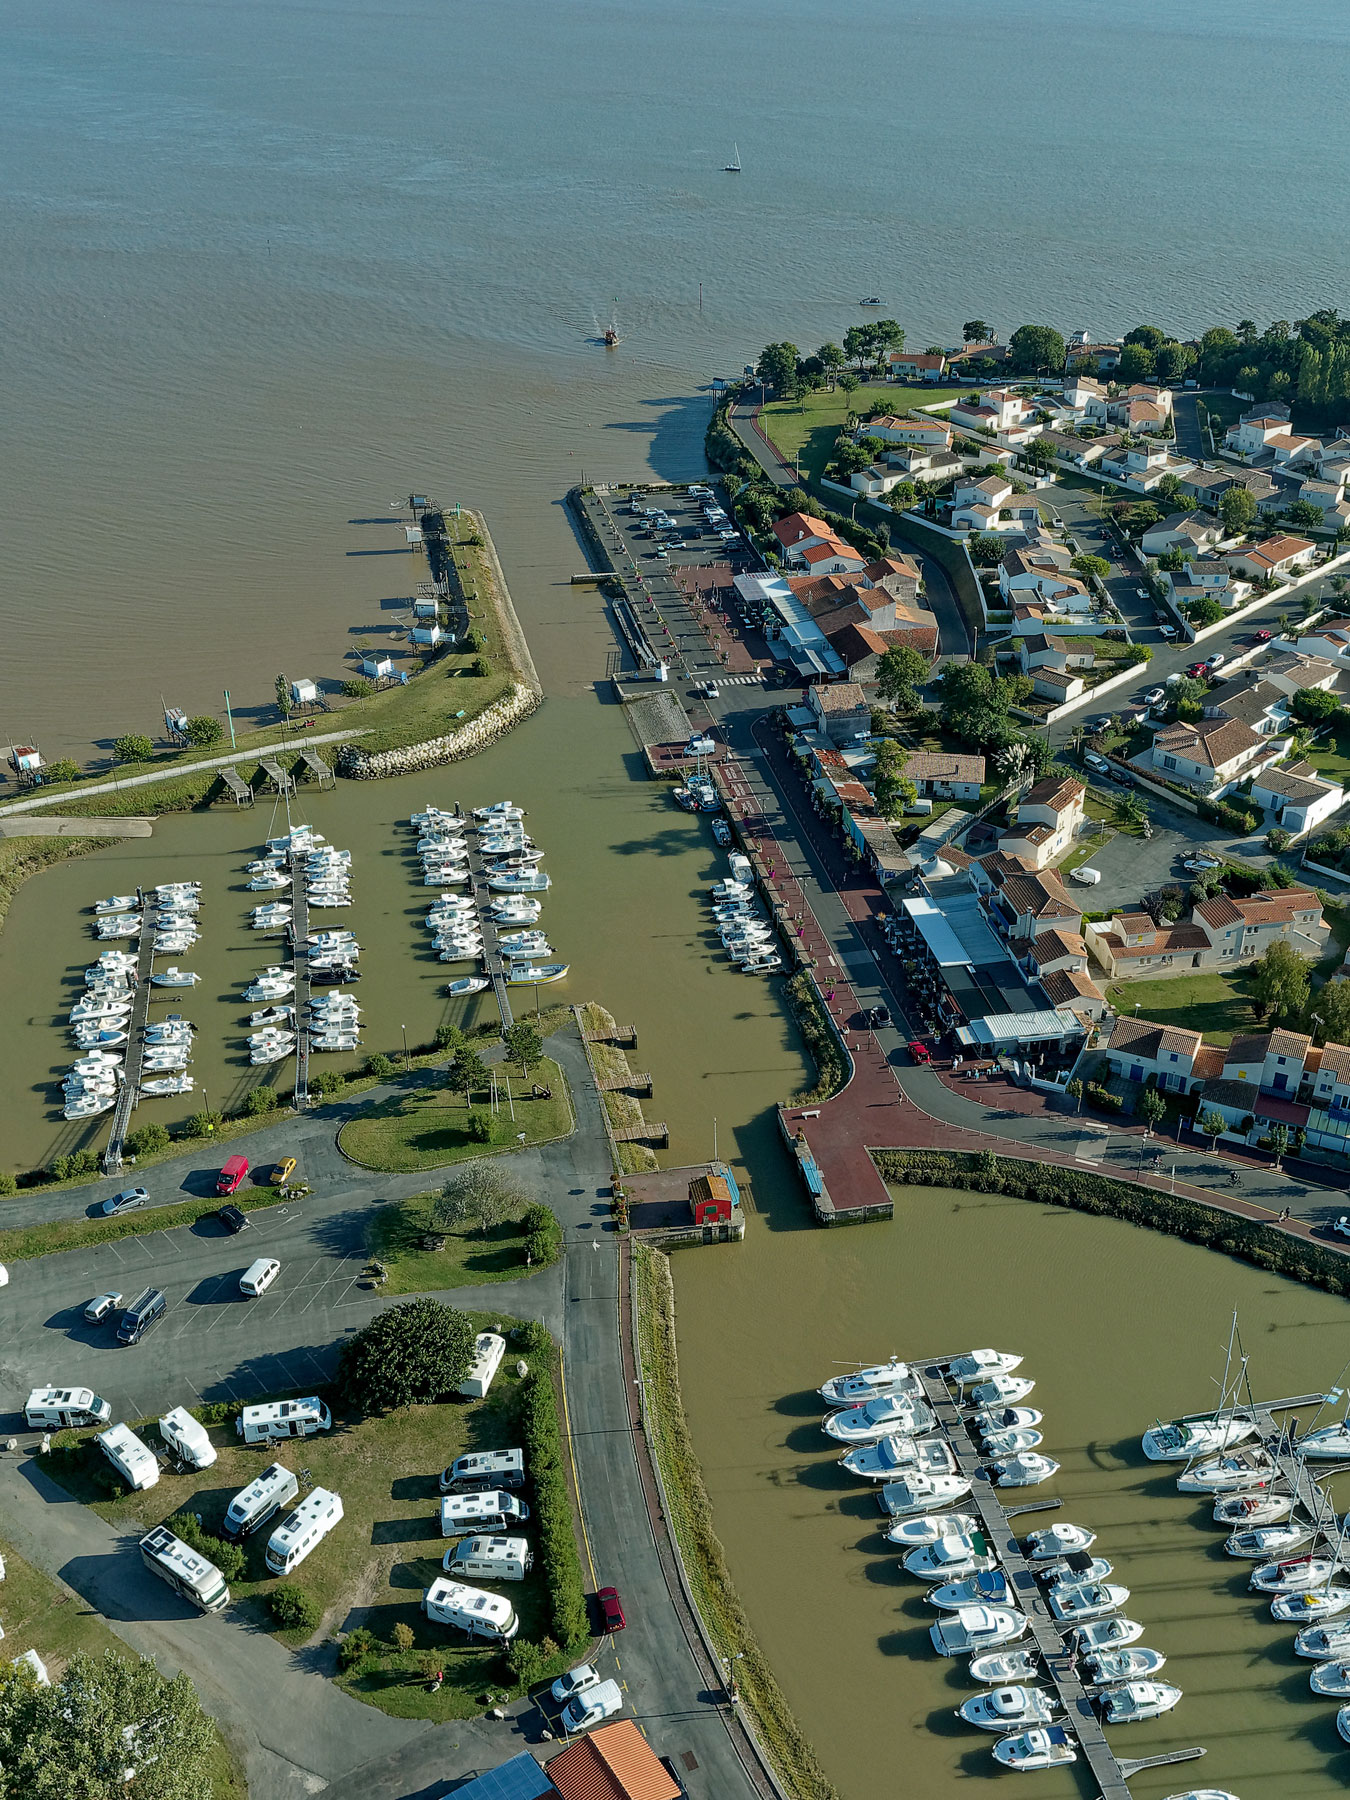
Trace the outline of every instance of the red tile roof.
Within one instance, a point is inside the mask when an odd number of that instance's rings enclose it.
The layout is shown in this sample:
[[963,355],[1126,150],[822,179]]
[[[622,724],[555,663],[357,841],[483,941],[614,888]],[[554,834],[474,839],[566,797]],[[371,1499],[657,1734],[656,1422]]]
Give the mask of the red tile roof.
[[626,1719],[602,1726],[545,1763],[545,1771],[563,1800],[680,1800],[680,1788],[663,1767],[634,1722]]

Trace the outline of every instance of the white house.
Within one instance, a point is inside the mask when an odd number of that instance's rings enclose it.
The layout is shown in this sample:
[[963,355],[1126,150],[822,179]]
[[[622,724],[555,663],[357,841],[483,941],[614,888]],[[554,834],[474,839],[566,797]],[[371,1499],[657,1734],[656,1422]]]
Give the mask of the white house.
[[[1078,779],[1049,777],[1037,783],[1018,799],[1016,821],[1000,835],[999,849],[1006,854],[1020,856],[1039,871],[1063,854],[1072,846],[1083,824],[1085,787]],[[1077,943],[1082,952],[1083,962],[1064,963],[1053,959],[1041,962],[1041,969],[1065,967],[1086,968],[1086,950],[1079,938]]]
[[1340,809],[1346,799],[1343,788],[1320,778],[1308,762],[1298,762],[1288,767],[1264,769],[1254,777],[1250,791],[1252,800],[1275,815],[1275,823],[1297,838],[1318,827]]
[[1262,455],[1272,440],[1289,432],[1288,413],[1281,414],[1267,408],[1231,426],[1225,434],[1225,447],[1239,456],[1250,457]]
[[947,415],[952,424],[992,434],[1011,431],[1026,424],[1033,416],[1036,407],[1032,401],[1008,388],[996,387],[980,392],[975,400],[958,400]]
[[1105,1049],[1106,1062],[1114,1074],[1142,1085],[1152,1075],[1162,1090],[1187,1092],[1192,1078],[1197,1058],[1204,1044],[1201,1033],[1183,1028],[1162,1025],[1127,1014],[1119,1014],[1113,1022]]
[[1255,546],[1228,552],[1226,558],[1230,568],[1255,580],[1270,578],[1275,580],[1288,579],[1311,565],[1316,556],[1316,546],[1311,540],[1289,535],[1281,535],[1263,541]]
[[1233,719],[1202,719],[1196,723],[1177,722],[1156,733],[1151,752],[1152,767],[1167,778],[1208,791],[1236,779],[1252,760],[1271,751],[1270,745],[1247,726]]
[[921,797],[959,800],[963,799],[978,800],[985,777],[986,767],[985,757],[977,754],[918,751],[909,754],[903,767],[903,774],[915,784]]
[[957,507],[970,504],[983,504],[997,509],[1013,498],[1013,489],[1010,481],[1002,473],[985,473],[958,478],[953,487],[951,496],[953,505]]
[[1191,512],[1178,512],[1146,530],[1140,543],[1147,556],[1161,556],[1178,549],[1188,553],[1208,550],[1223,539],[1223,530],[1215,520],[1205,515]]
[[950,450],[954,434],[952,427],[943,420],[925,416],[880,415],[865,422],[859,429],[859,437],[875,437],[888,444],[914,445],[932,449]]
[[1306,656],[1293,652],[1280,651],[1268,658],[1261,671],[1262,678],[1282,693],[1291,697],[1299,692],[1317,689],[1329,691],[1335,687],[1340,672],[1335,664],[1318,657]]
[[908,383],[923,382],[935,383],[941,380],[947,369],[947,357],[940,352],[919,354],[902,350],[890,350],[886,358],[886,375],[889,380]]

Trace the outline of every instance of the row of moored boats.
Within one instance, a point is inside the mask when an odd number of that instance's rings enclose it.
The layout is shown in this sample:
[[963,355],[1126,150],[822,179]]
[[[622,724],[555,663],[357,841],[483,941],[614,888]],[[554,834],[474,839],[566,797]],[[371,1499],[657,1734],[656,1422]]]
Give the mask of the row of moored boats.
[[765,910],[755,889],[752,866],[743,854],[732,852],[729,857],[729,875],[711,888],[711,900],[713,920],[728,958],[745,973],[767,975],[781,971],[783,964],[776,927]]
[[[244,989],[244,999],[256,1005],[249,1017],[248,1055],[253,1066],[271,1066],[296,1054],[300,1029],[306,1030],[310,1051],[352,1053],[361,1048],[361,1008],[352,994],[342,990],[359,980],[360,945],[351,929],[332,927],[306,933],[304,943],[311,993],[302,1017],[295,1006],[295,962],[267,966]],[[323,836],[304,824],[266,842],[263,855],[247,866],[250,889],[285,888],[293,893],[296,875],[303,880],[307,909],[351,906],[351,851],[329,845]],[[296,948],[293,903],[263,903],[252,912],[252,924],[255,931],[285,932]],[[316,995],[314,987],[327,987],[330,991]]]

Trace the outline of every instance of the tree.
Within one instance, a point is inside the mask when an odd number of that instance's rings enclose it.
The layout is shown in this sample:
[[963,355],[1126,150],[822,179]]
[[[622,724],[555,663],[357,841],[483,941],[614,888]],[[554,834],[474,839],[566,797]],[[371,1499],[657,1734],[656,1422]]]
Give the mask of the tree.
[[785,341],[767,345],[761,354],[756,367],[756,372],[760,380],[772,386],[778,399],[795,399],[799,390],[798,366],[800,361],[800,353],[795,345]]
[[1182,379],[1189,368],[1195,363],[1197,353],[1189,346],[1173,340],[1160,346],[1157,351],[1156,371],[1161,382],[1172,383]]
[[1065,341],[1059,332],[1048,326],[1024,325],[1014,331],[1009,341],[1009,363],[1013,371],[1019,373],[1058,372],[1064,367],[1066,354]]
[[1145,822],[1146,810],[1140,797],[1134,793],[1124,793],[1117,798],[1114,809],[1114,816],[1117,823],[1126,827],[1139,827]]
[[796,513],[805,513],[809,512],[811,504],[808,494],[801,487],[793,487],[783,496],[784,516]]
[[507,1028],[504,1034],[505,1049],[509,1057],[519,1065],[522,1075],[528,1074],[529,1067],[540,1060],[542,1053],[542,1041],[539,1031],[534,1023],[526,1019],[519,1019]]
[[284,674],[279,674],[275,677],[274,690],[277,707],[283,718],[288,718],[293,708],[293,699],[289,682]]
[[186,734],[190,742],[197,747],[209,747],[220,741],[224,734],[224,729],[219,720],[210,715],[199,715],[188,719],[186,726]]
[[1322,1043],[1350,1044],[1350,981],[1328,980],[1311,999],[1303,1022],[1304,1028]]
[[820,347],[816,354],[817,358],[831,383],[837,378],[838,373],[845,365],[846,360],[842,347],[832,342],[827,342]]
[[967,547],[972,559],[978,566],[987,567],[996,566],[1007,552],[1007,548],[1003,540],[999,535],[991,533],[972,533],[967,542]]
[[489,1080],[489,1072],[486,1062],[477,1051],[467,1044],[462,1044],[456,1050],[447,1073],[447,1084],[452,1090],[464,1093],[467,1106],[470,1102],[474,1091],[487,1085]]
[[847,328],[843,341],[843,349],[846,356],[858,370],[862,368],[874,353],[876,342],[874,326],[868,322]]
[[1165,341],[1165,333],[1156,326],[1142,325],[1134,328],[1125,335],[1122,341],[1124,347],[1141,346],[1155,352]]
[[195,1688],[186,1673],[167,1680],[148,1656],[133,1662],[110,1650],[97,1660],[80,1651],[71,1657],[58,1683],[41,1687],[28,1664],[6,1664],[0,1679],[0,1794],[9,1800],[139,1800],[196,1800],[212,1791],[211,1765],[217,1741],[214,1724],[202,1710]]
[[1088,576],[1103,580],[1109,576],[1111,565],[1106,558],[1089,554],[1080,554],[1073,557],[1070,565],[1073,570]]
[[963,327],[963,341],[968,344],[977,343],[993,342],[995,334],[985,321],[978,319],[966,321]]
[[361,675],[344,680],[341,684],[341,692],[346,697],[354,699],[369,697],[374,691],[374,683]]
[[428,1298],[419,1298],[384,1311],[343,1343],[339,1356],[336,1385],[347,1402],[367,1414],[385,1412],[408,1405],[439,1401],[454,1392],[472,1365],[476,1332],[468,1315]]
[[1184,603],[1182,610],[1189,621],[1199,629],[1219,622],[1224,617],[1224,608],[1219,601],[1210,596],[1203,597]]
[[524,1188],[503,1172],[499,1163],[490,1160],[466,1164],[447,1180],[433,1205],[433,1216],[436,1223],[449,1226],[475,1224],[485,1233],[528,1205],[528,1196]]
[[1125,652],[1125,661],[1128,666],[1140,666],[1147,665],[1152,660],[1154,652],[1152,646],[1135,642],[1127,645]]
[[264,1084],[251,1089],[245,1097],[242,1111],[246,1117],[256,1117],[276,1109],[279,1104],[279,1097],[273,1089]]
[[1127,343],[1122,350],[1117,371],[1118,378],[1123,382],[1134,383],[1151,380],[1156,374],[1156,357],[1154,351],[1139,343]]
[[1293,697],[1290,704],[1291,710],[1297,718],[1312,723],[1322,722],[1333,718],[1341,709],[1338,694],[1319,688],[1299,690]]
[[1271,1126],[1269,1134],[1276,1169],[1280,1167],[1283,1157],[1288,1151],[1290,1139],[1290,1133],[1288,1128],[1285,1124],[1277,1122]]
[[1207,1109],[1200,1117],[1196,1125],[1201,1134],[1211,1138],[1211,1153],[1217,1151],[1217,1137],[1228,1130],[1228,1122],[1223,1114],[1216,1110]]
[[1277,940],[1269,946],[1252,970],[1250,981],[1253,1003],[1259,1014],[1267,1017],[1272,1026],[1293,1022],[1304,1015],[1309,995],[1311,960],[1300,955],[1287,943]]
[[82,773],[79,763],[69,758],[62,758],[47,764],[45,770],[45,779],[49,783],[71,782],[79,779]]
[[130,764],[146,762],[152,757],[154,747],[151,739],[147,735],[136,733],[128,733],[115,738],[112,745],[112,753],[115,762],[119,764]]
[[1034,473],[1043,473],[1055,466],[1058,453],[1055,446],[1043,438],[1037,437],[1019,451],[1020,460]]
[[891,819],[911,805],[917,796],[916,784],[903,773],[908,756],[893,740],[885,739],[876,745],[873,775],[873,788],[876,810],[881,817]]
[[880,698],[899,712],[910,713],[917,710],[919,703],[916,688],[928,678],[929,662],[923,655],[908,645],[902,643],[891,645],[879,660],[877,672],[877,687]]
[[1265,835],[1265,842],[1267,850],[1273,855],[1278,855],[1286,849],[1291,839],[1291,833],[1283,827],[1275,826],[1269,829]]
[[1161,1123],[1166,1116],[1167,1106],[1162,1094],[1153,1088],[1146,1088],[1142,1096],[1137,1111],[1145,1122],[1145,1136],[1150,1135]]
[[847,372],[838,377],[837,386],[848,395],[852,394],[862,385],[860,377],[855,373]]
[[937,680],[942,702],[942,719],[947,728],[968,742],[985,746],[994,751],[1020,735],[1008,715],[1012,707],[1021,703],[1030,692],[1031,682],[1025,677],[996,678],[986,665],[975,663],[958,664],[948,663]]

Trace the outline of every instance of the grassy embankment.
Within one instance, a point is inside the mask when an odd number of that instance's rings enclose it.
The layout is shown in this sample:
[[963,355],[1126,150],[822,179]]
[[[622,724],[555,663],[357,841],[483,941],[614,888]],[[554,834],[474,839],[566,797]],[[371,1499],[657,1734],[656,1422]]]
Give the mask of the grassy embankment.
[[[409,1407],[377,1418],[346,1414],[334,1405],[334,1430],[281,1449],[287,1467],[308,1469],[312,1484],[340,1492],[345,1517],[287,1580],[310,1597],[321,1613],[319,1627],[277,1631],[266,1600],[281,1582],[264,1567],[268,1527],[246,1540],[247,1574],[231,1584],[234,1612],[294,1650],[364,1626],[378,1643],[359,1665],[338,1673],[335,1649],[327,1671],[352,1695],[396,1716],[444,1722],[481,1713],[484,1694],[511,1686],[494,1648],[468,1648],[459,1634],[429,1622],[420,1607],[421,1595],[439,1573],[448,1541],[440,1536],[438,1478],[441,1468],[467,1450],[503,1447],[518,1441],[517,1409],[521,1386],[509,1356],[485,1401]],[[109,1467],[87,1433],[61,1433],[47,1471],[70,1493],[125,1533],[141,1532],[184,1509],[200,1513],[206,1532],[218,1535],[227,1501],[277,1455],[277,1447],[245,1448],[228,1421],[209,1430],[219,1458],[207,1471],[177,1475],[164,1471],[153,1489],[110,1492]],[[551,1626],[542,1556],[525,1582],[500,1584],[521,1618],[521,1636],[541,1643]],[[429,1692],[428,1667],[444,1668],[445,1684],[437,1695]],[[395,1626],[411,1629],[414,1643],[405,1651],[395,1647]],[[478,1329],[501,1324],[498,1314],[471,1314]],[[143,1438],[158,1440],[152,1421],[138,1427]]]
[[[129,1660],[132,1653],[91,1607],[64,1585],[52,1579],[18,1556],[7,1542],[0,1542],[5,1568],[3,1590],[6,1655],[13,1657],[33,1648],[39,1654],[53,1682],[59,1682],[71,1657],[80,1652],[97,1660],[109,1651]],[[247,1800],[247,1782],[218,1730],[210,1768],[212,1800]]]
[[2,837],[0,841],[0,926],[4,922],[15,893],[27,879],[49,867],[75,856],[106,848],[116,840],[108,839],[80,839],[37,837]]
[[758,1643],[737,1594],[713,1522],[712,1510],[684,1415],[678,1373],[673,1291],[667,1255],[635,1244],[633,1266],[638,1302],[638,1344],[651,1446],[661,1472],[669,1518],[694,1598],[705,1626],[724,1660],[734,1659],[740,1697],[787,1790],[802,1800],[837,1800],[836,1794],[791,1712]]
[[[618,1130],[640,1126],[646,1121],[642,1104],[636,1096],[621,1091],[601,1092],[600,1098],[611,1128]],[[633,1072],[626,1052],[612,1044],[593,1042],[588,1047],[597,1076],[602,1081],[628,1078]],[[623,1173],[638,1173],[654,1170],[659,1166],[655,1151],[649,1146],[638,1143],[622,1143],[614,1146]],[[583,1027],[587,1031],[613,1031],[616,1021],[607,1010],[594,1003],[586,1003],[580,1009]]]
[[[508,1064],[496,1063],[500,1111],[491,1122],[498,1137],[491,1143],[473,1137],[470,1120],[486,1115],[487,1097],[479,1091],[470,1105],[463,1096],[439,1087],[403,1089],[383,1103],[364,1109],[341,1128],[338,1141],[344,1155],[364,1168],[402,1172],[437,1169],[475,1158],[516,1150],[521,1144],[538,1145],[569,1135],[575,1120],[564,1073],[556,1062],[545,1057],[526,1078]],[[549,1099],[530,1097],[535,1084],[550,1089]]]

